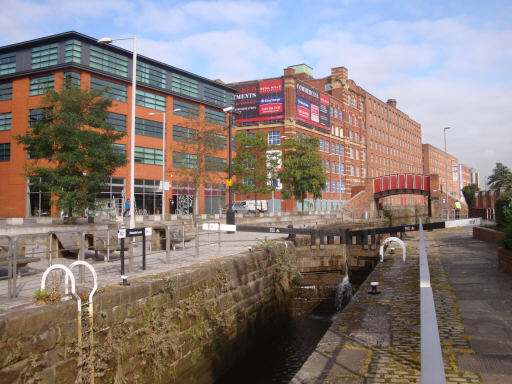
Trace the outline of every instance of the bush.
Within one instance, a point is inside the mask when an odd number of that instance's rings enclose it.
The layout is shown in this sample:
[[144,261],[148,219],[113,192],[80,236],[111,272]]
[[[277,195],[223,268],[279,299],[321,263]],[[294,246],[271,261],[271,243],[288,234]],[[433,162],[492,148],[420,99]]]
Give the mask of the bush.
[[496,223],[498,227],[503,230],[512,224],[512,190],[510,190],[500,195],[495,204],[495,209]]
[[505,229],[504,235],[500,238],[499,242],[500,244],[503,248],[508,250],[512,250],[512,224]]

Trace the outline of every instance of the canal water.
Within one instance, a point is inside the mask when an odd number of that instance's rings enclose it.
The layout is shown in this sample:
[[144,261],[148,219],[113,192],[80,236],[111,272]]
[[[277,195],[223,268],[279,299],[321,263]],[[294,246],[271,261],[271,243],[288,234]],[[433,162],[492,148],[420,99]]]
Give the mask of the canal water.
[[247,384],[288,383],[315,349],[318,343],[329,327],[334,319],[335,314],[309,314],[293,317],[280,328],[275,330],[250,351],[241,361],[222,378],[215,384]]

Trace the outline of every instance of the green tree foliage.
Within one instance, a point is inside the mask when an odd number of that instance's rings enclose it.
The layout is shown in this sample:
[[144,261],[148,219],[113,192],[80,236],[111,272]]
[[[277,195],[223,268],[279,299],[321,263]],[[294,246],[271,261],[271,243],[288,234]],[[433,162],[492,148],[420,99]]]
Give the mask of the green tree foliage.
[[237,152],[232,164],[232,174],[237,177],[232,186],[232,189],[243,194],[253,194],[255,202],[258,194],[270,192],[276,188],[271,181],[277,179],[275,168],[277,168],[280,160],[280,155],[274,151],[267,152],[274,147],[267,143],[267,135],[263,132],[258,132],[254,134],[249,134],[245,132],[240,132],[235,136]]
[[512,226],[512,189],[499,196],[495,203],[495,207],[496,223],[498,228],[502,230],[508,226]]
[[82,215],[86,209],[95,209],[95,198],[103,189],[116,168],[126,163],[126,154],[114,151],[112,144],[123,137],[126,133],[116,131],[106,123],[107,110],[112,104],[111,100],[100,97],[105,90],[83,90],[66,80],[61,92],[48,88],[42,100],[43,119],[33,123],[31,128],[23,135],[14,136],[18,143],[23,144],[31,160],[25,168],[25,174],[37,188],[51,192],[57,199],[51,201],[61,210],[67,213],[68,217],[75,215]]
[[478,188],[475,184],[471,184],[464,187],[463,187],[462,191],[467,204],[468,204],[468,207],[472,207],[475,198],[474,196],[478,189]]
[[512,173],[509,168],[502,163],[498,162],[493,170],[493,172],[488,178],[488,184],[491,189],[498,189],[503,187],[506,188],[512,188]]
[[226,143],[227,126],[213,123],[208,121],[200,120],[191,117],[187,121],[179,125],[183,125],[188,129],[187,134],[184,138],[182,150],[173,153],[173,171],[185,182],[192,184],[195,198],[194,204],[193,215],[196,216],[198,212],[198,193],[200,185],[206,182],[217,183],[222,181],[225,176],[215,172],[226,172],[225,166],[219,167],[219,162],[214,161],[221,158],[216,155],[224,150]]
[[283,189],[282,194],[285,199],[289,198],[293,195],[295,199],[302,202],[302,210],[304,213],[304,200],[309,192],[316,198],[320,198],[326,182],[326,177],[322,165],[322,159],[318,150],[319,144],[316,138],[307,137],[300,140],[288,139],[282,144],[283,154],[283,169],[279,172],[279,176],[283,185]]

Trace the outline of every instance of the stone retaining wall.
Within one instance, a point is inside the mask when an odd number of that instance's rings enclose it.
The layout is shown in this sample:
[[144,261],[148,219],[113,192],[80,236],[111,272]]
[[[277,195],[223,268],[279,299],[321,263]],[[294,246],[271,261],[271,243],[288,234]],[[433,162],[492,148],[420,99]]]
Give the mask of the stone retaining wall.
[[53,383],[90,382],[93,375],[96,383],[128,382],[133,383],[210,383],[223,374],[244,352],[260,324],[276,323],[280,319],[286,319],[291,280],[296,270],[293,253],[283,247],[263,244],[260,251],[225,258],[203,265],[180,269],[164,276],[157,276],[138,280],[128,287],[112,286],[106,287],[94,297],[94,320],[92,344],[87,307],[83,307],[82,324],[82,346],[77,341],[77,309],[75,300],[52,305],[35,306],[0,314],[0,383],[19,383],[32,382]]

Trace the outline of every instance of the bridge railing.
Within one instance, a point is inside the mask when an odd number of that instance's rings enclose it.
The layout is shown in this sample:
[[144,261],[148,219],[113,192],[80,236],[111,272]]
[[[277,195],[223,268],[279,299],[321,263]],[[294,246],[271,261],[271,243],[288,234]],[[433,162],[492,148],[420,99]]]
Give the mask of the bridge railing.
[[433,293],[431,286],[428,262],[425,246],[422,221],[420,219],[419,238],[420,288],[421,350],[421,384],[445,384],[446,382],[441,346],[435,308]]

